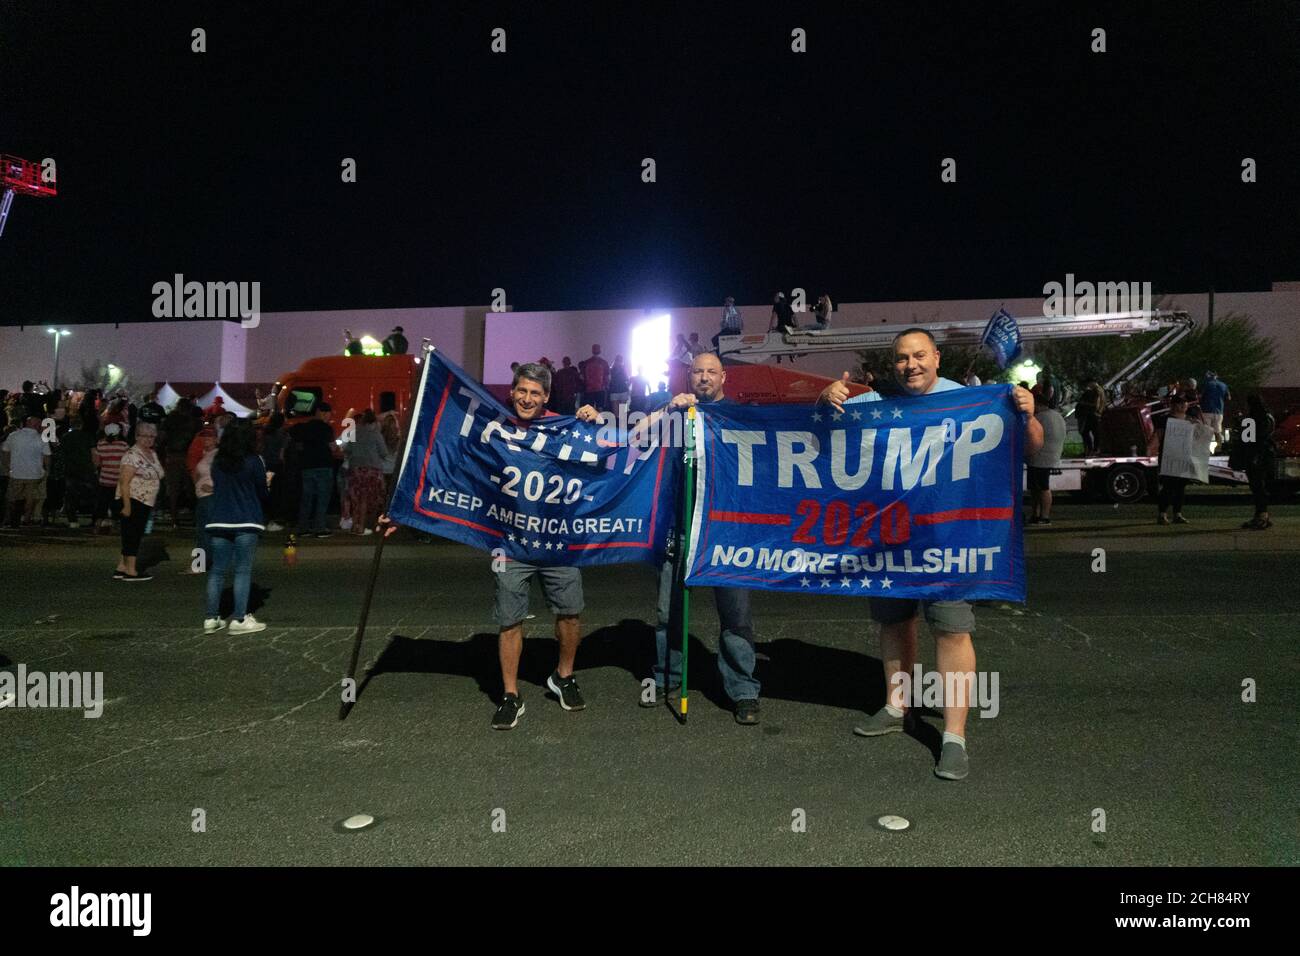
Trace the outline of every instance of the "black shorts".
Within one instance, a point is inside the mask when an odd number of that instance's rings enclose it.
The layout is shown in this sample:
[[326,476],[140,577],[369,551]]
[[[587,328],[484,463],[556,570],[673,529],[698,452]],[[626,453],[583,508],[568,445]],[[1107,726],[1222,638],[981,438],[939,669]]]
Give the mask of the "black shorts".
[[1050,477],[1052,469],[1027,466],[1027,486],[1029,491],[1045,491],[1049,490]]

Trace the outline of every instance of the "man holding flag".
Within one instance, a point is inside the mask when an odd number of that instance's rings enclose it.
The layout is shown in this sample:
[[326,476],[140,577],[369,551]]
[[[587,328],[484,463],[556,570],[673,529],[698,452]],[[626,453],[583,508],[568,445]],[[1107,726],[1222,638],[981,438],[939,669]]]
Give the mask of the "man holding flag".
[[[714,587],[713,591],[720,624],[718,663],[724,691],[733,704],[736,723],[743,725],[759,724],[759,683],[754,676],[756,655],[748,589],[742,588]],[[681,650],[671,638],[681,632],[681,595],[683,586],[675,573],[675,561],[669,557],[660,567],[655,661],[653,667],[656,697],[679,687],[681,680]],[[677,394],[667,406],[647,418],[641,428],[653,428],[667,410],[683,410],[693,406],[728,402],[725,395],[726,372],[718,356],[711,351],[694,356],[689,374],[692,392]],[[654,706],[656,701],[642,696],[642,706]],[[679,527],[675,532],[680,542]]]
[[[916,660],[918,614],[923,613],[936,641],[937,666],[943,677],[945,688],[971,686],[956,680],[954,675],[974,674],[976,662],[973,645],[974,615],[970,602],[874,598],[869,599],[871,619],[880,625],[881,650],[886,686],[886,705],[853,731],[860,736],[873,737],[903,731],[908,721],[907,707],[911,694],[906,692]],[[940,352],[932,335],[923,328],[907,328],[894,337],[892,346],[894,371],[903,399],[960,388],[960,383],[939,376]],[[964,732],[969,700],[945,700],[943,746],[934,773],[941,778],[957,780],[967,777],[969,766]],[[1034,398],[1028,391],[1017,386],[1010,397],[1025,422],[1024,455],[1033,455],[1043,444],[1043,431],[1034,414]],[[883,400],[877,391],[850,398],[848,371],[824,390],[818,400],[843,413],[845,404]]]

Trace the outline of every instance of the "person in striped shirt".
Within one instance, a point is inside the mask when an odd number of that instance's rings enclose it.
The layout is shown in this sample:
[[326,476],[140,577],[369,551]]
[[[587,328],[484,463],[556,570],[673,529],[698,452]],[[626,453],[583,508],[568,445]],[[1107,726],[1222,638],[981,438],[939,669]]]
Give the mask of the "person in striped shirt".
[[93,461],[99,477],[93,516],[95,525],[101,533],[111,533],[112,523],[111,510],[113,505],[115,490],[119,480],[121,460],[129,447],[121,435],[121,424],[111,423],[104,427],[92,454]]

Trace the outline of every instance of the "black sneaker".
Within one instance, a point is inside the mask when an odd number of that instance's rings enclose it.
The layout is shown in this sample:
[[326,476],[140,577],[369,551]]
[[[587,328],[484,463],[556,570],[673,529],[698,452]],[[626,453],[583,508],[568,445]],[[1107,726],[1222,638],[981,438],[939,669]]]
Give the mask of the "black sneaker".
[[327,539],[332,537],[333,533],[327,530],[327,531],[318,532],[313,535],[316,539]]
[[759,723],[760,717],[760,707],[758,699],[744,699],[736,702],[734,716],[736,723],[744,725],[754,725]]
[[120,580],[126,577],[126,572],[118,570],[115,570],[112,576],[113,580]]
[[143,582],[153,580],[153,576],[149,574],[138,574],[124,574],[121,580],[128,582]]
[[585,708],[585,702],[578,687],[575,677],[561,678],[556,670],[547,678],[547,687],[556,695],[559,700],[561,707],[567,711],[581,710]]
[[519,717],[525,713],[525,706],[520,697],[514,694],[505,694],[493,717],[491,725],[493,729],[504,730],[512,729],[517,725]]

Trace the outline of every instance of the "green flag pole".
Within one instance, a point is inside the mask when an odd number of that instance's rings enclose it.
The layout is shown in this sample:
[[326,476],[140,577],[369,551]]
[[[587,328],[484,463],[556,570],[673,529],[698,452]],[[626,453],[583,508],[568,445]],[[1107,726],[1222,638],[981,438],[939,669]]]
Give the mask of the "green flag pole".
[[677,583],[682,592],[681,608],[682,620],[682,659],[680,715],[684,723],[687,717],[688,701],[689,601],[690,589],[685,585],[691,538],[691,528],[693,517],[693,496],[695,480],[695,433],[696,408],[692,405],[688,408],[686,435],[684,516],[679,568],[679,579]]

